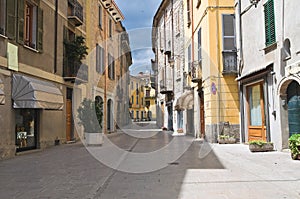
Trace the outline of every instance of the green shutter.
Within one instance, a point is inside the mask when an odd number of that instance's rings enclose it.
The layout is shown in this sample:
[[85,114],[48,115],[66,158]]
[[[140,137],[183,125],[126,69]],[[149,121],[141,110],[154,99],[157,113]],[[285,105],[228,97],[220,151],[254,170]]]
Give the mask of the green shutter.
[[24,9],[25,9],[24,6],[24,0],[18,0],[18,43],[22,44],[23,46],[24,42],[24,14],[25,16]]
[[275,23],[274,8],[274,4],[273,0],[269,0],[264,6],[265,24],[265,35],[266,39],[265,41],[265,45],[268,46],[274,43],[275,43],[276,39],[275,30]]
[[37,25],[38,23],[37,32],[37,50],[41,52],[43,51],[43,10],[40,8],[38,8],[38,20]]
[[16,4],[17,6],[16,0],[9,0],[5,3],[7,4],[6,11],[7,15],[6,20],[6,34],[9,39],[15,40],[16,38]]

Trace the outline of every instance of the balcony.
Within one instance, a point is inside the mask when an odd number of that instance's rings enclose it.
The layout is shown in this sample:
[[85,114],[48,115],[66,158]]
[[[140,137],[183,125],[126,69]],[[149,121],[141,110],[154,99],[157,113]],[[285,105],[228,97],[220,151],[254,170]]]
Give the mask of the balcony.
[[202,76],[202,66],[201,62],[202,64],[201,60],[200,62],[198,61],[194,61],[191,66],[191,76],[192,80],[190,81],[195,82],[201,82]]
[[164,79],[166,80],[161,80],[160,83],[160,93],[163,94],[173,93],[173,81],[170,79]]
[[79,26],[83,24],[83,8],[81,4],[76,0],[68,0],[68,18],[69,22],[75,25],[75,26]]
[[74,83],[75,81],[79,83],[86,83],[88,80],[88,66],[84,64],[82,64],[78,62],[74,62],[70,61],[66,58],[64,58],[63,75],[63,77],[65,81],[69,81]]
[[222,52],[223,60],[223,75],[230,74],[237,74],[237,52],[235,51],[224,51]]

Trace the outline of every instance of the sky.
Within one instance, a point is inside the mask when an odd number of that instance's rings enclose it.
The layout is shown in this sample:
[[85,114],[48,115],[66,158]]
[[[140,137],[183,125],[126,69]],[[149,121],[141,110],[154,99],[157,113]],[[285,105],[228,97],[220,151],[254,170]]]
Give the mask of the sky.
[[151,58],[154,58],[154,55],[152,51],[151,40],[151,29],[154,16],[162,0],[115,0],[116,3],[125,17],[124,21],[122,21],[123,25],[126,29],[129,35],[130,41],[130,45],[132,53],[133,60],[133,64],[130,68],[131,74],[135,75],[141,72],[149,72],[151,69],[151,61],[150,63]]

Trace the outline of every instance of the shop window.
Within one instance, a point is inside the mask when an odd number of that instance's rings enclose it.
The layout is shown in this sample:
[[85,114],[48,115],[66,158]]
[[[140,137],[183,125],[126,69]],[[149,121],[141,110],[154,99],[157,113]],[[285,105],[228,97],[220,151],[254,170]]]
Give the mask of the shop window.
[[37,148],[37,111],[33,109],[16,109],[16,130],[16,142],[17,152]]

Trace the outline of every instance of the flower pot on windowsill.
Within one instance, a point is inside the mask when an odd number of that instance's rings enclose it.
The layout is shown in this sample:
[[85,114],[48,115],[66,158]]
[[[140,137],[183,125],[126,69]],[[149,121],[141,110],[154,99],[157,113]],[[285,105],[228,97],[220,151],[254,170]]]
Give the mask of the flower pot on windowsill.
[[252,152],[265,152],[272,151],[274,150],[274,146],[272,142],[267,142],[259,140],[253,140],[255,141],[250,141],[249,144],[249,150]]

